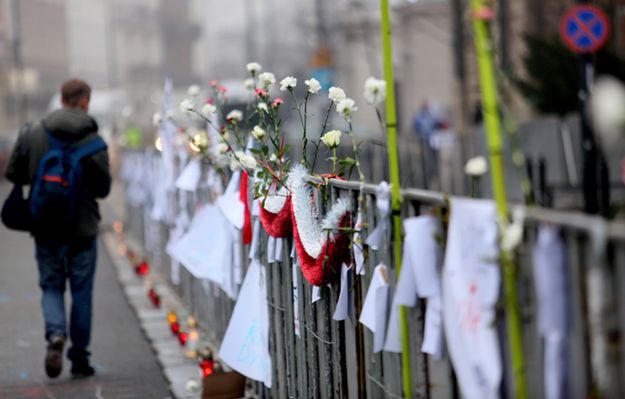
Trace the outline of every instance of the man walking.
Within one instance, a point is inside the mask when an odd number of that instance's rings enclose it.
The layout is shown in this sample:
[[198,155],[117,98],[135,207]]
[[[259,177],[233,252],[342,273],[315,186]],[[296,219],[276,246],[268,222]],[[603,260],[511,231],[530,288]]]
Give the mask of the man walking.
[[[42,290],[42,305],[45,324],[45,338],[49,342],[45,360],[45,371],[50,378],[56,378],[62,371],[63,352],[67,336],[64,294],[67,281],[70,285],[72,302],[69,324],[69,337],[72,343],[66,355],[72,363],[71,372],[75,378],[92,376],[95,371],[90,365],[88,348],[91,334],[92,304],[92,292],[96,262],[97,235],[100,216],[96,198],[103,198],[108,195],[111,185],[108,155],[105,146],[97,147],[92,144],[99,139],[97,122],[87,114],[91,93],[89,85],[82,80],[74,79],[63,83],[61,90],[62,108],[51,113],[41,120],[21,130],[6,171],[6,177],[16,184],[31,186],[31,209],[33,209],[33,189],[41,179],[46,184],[58,183],[61,190],[71,184],[76,185],[71,211],[62,223],[34,223],[31,232],[35,240],[36,257],[39,273],[39,284]],[[42,173],[41,160],[50,156],[51,150],[82,152],[85,157],[79,158],[80,170],[78,181],[68,182],[56,175]],[[89,146],[93,151],[81,150]],[[39,203],[45,202],[45,198],[39,198]]]

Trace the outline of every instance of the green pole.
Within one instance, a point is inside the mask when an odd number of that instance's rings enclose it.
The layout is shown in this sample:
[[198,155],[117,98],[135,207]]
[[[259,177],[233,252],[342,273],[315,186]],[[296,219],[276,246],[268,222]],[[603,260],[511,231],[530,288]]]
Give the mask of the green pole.
[[[389,171],[391,183],[391,198],[393,233],[393,257],[395,270],[398,278],[401,271],[402,241],[400,185],[399,174],[399,166],[397,148],[397,127],[392,55],[390,17],[388,0],[381,0],[381,35],[383,51],[384,75],[387,87],[386,110],[387,145],[389,164]],[[402,371],[403,393],[404,397],[412,398],[412,389],[410,356],[409,333],[406,308],[401,306],[399,312],[402,343]]]
[[[493,46],[487,21],[480,11],[486,10],[483,0],[472,0],[473,25],[478,64],[481,89],[482,105],[490,160],[493,191],[501,226],[508,226],[508,210],[505,187],[505,180],[502,156],[502,148],[500,128],[501,124],[499,114],[494,66]],[[516,275],[513,254],[509,251],[501,250],[501,260],[503,272],[508,341],[511,358],[514,382],[515,395],[517,399],[527,399],[520,321],[516,290]]]

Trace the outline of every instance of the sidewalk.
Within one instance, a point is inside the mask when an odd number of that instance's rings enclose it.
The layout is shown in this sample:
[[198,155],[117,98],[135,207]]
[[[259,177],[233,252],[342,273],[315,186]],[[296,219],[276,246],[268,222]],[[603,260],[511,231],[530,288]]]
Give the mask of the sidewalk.
[[[83,380],[72,380],[69,371],[69,363],[65,361],[63,374],[55,380],[47,379],[43,365],[46,344],[43,337],[43,327],[33,241],[27,234],[10,231],[0,225],[0,331],[0,399],[52,398],[61,399],[84,398],[171,398],[165,378],[132,310],[128,304],[119,284],[111,261],[101,242],[99,246],[99,255],[94,292],[94,314],[91,352],[93,363],[97,373],[95,377]],[[4,199],[8,195],[9,185],[3,180],[0,184],[0,198]]]

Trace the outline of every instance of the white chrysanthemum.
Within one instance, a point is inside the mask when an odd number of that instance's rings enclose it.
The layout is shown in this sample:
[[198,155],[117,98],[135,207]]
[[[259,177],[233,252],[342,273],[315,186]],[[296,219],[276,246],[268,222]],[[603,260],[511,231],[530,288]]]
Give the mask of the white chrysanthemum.
[[255,86],[255,83],[253,78],[247,78],[249,79],[245,79],[244,84],[245,88],[249,90],[253,90]]
[[280,90],[283,91],[287,91],[287,90],[291,91],[295,88],[297,84],[297,80],[294,76],[289,76],[285,78],[280,82]]
[[251,62],[246,65],[246,67],[247,71],[253,75],[251,76],[254,76],[259,72],[262,70],[262,66],[259,63],[255,62]]
[[274,84],[276,81],[276,79],[273,73],[268,72],[264,72],[259,75],[259,81],[263,88],[268,89],[270,85]]
[[162,115],[160,112],[156,112],[153,114],[152,121],[153,125],[155,126],[159,126],[162,122],[163,120]]
[[242,111],[238,110],[233,110],[229,112],[226,118],[227,120],[240,121],[243,119],[243,115]]
[[192,100],[184,98],[186,99],[182,100],[179,106],[180,111],[185,114],[190,115],[191,113],[194,109],[194,105]]
[[470,176],[477,177],[482,175],[486,173],[488,169],[487,161],[486,161],[485,157],[481,156],[477,156],[469,159],[465,166],[465,173]]
[[264,102],[259,102],[257,105],[258,110],[267,113],[268,111],[268,105]]
[[340,143],[340,140],[342,133],[340,130],[333,130],[326,132],[321,138],[321,140],[328,148],[333,149],[338,147]]
[[200,87],[197,85],[191,85],[190,87],[189,85],[187,92],[189,96],[195,97],[199,96],[200,92]]
[[332,87],[329,89],[328,98],[330,99],[336,104],[345,99],[346,99],[346,95],[344,91],[339,87]]
[[217,144],[215,150],[218,156],[219,154],[220,156],[225,154],[228,152],[229,148],[227,144],[222,142]]
[[235,154],[237,159],[238,159],[242,166],[249,170],[253,170],[256,168],[257,164],[255,158],[250,155],[245,154],[243,151],[237,151]]
[[383,80],[377,79],[373,77],[369,77],[365,82],[364,87],[364,96],[367,102],[372,105],[376,106],[385,100],[386,96],[386,82]]
[[202,112],[202,115],[208,119],[209,119],[214,115],[217,110],[217,108],[212,104],[208,103],[204,105],[201,112]]
[[356,105],[354,100],[350,98],[346,98],[337,103],[336,110],[339,114],[340,114],[344,116],[346,118],[350,118],[353,112],[357,110],[358,109]]
[[251,133],[252,137],[257,140],[261,142],[264,138],[266,134],[265,130],[260,127],[261,126],[256,125],[253,129]]
[[308,91],[313,94],[314,94],[318,93],[321,88],[321,85],[319,81],[314,78],[312,78],[308,80],[305,80],[305,84],[309,87]]

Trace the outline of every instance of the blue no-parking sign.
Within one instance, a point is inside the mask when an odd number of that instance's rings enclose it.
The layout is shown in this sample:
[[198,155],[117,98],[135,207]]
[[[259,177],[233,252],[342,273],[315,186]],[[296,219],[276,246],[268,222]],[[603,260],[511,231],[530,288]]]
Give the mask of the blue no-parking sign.
[[595,52],[605,45],[610,33],[610,28],[608,19],[605,13],[599,8],[591,5],[583,4],[571,8],[563,17],[561,23],[561,35],[566,45],[573,51],[577,53],[590,53]]

